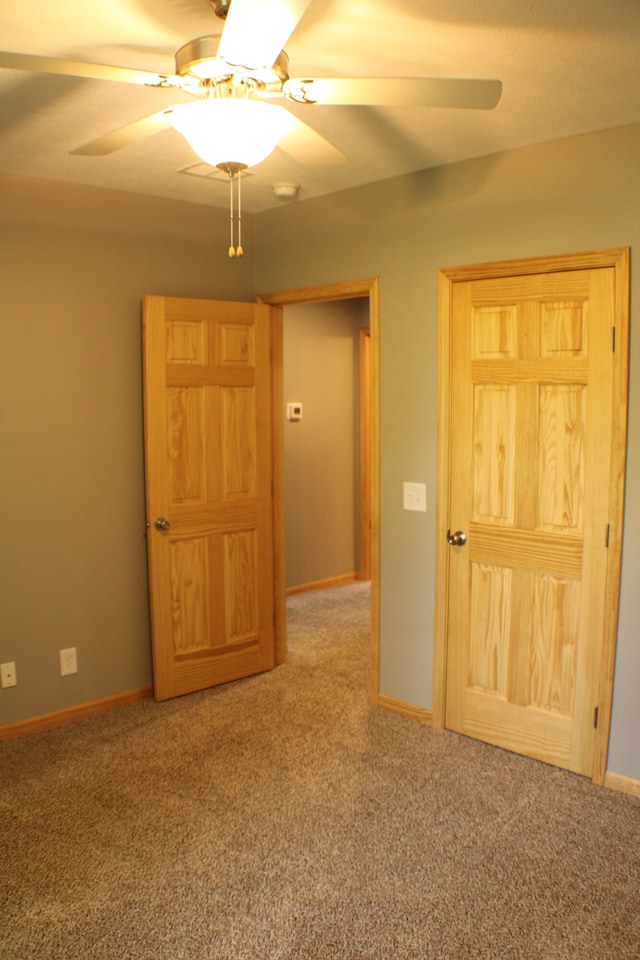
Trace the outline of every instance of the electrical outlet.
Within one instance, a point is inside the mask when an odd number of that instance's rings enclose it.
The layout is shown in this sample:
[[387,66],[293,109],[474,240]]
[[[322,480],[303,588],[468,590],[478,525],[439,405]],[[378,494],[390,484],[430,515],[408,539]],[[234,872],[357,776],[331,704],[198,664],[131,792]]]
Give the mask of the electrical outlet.
[[66,676],[78,673],[77,660],[77,651],[75,647],[71,648],[61,649],[59,652],[60,674],[62,676]]
[[301,402],[287,402],[287,421],[296,422],[302,420],[303,410],[303,406]]
[[8,662],[6,663],[0,664],[0,679],[2,688],[6,688],[13,687],[17,685],[16,667],[15,662]]

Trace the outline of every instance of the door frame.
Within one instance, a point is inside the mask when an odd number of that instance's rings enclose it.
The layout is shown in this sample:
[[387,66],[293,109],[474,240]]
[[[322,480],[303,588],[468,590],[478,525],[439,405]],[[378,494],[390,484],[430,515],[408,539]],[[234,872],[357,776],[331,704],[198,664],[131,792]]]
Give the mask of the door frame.
[[615,248],[591,252],[477,264],[439,270],[438,407],[436,528],[436,562],[433,671],[432,728],[445,728],[448,630],[450,548],[447,541],[450,512],[451,445],[453,426],[450,421],[451,392],[455,387],[455,372],[451,368],[451,309],[453,285],[458,282],[542,273],[613,267],[615,281],[614,327],[612,331],[613,370],[613,409],[615,414],[612,437],[612,481],[609,499],[609,546],[605,592],[605,620],[599,668],[601,709],[598,716],[593,767],[593,782],[601,786],[605,779],[612,704],[621,571],[627,431],[630,294],[630,248]]
[[288,306],[369,297],[370,359],[370,407],[369,411],[371,443],[370,479],[371,483],[371,638],[370,701],[374,706],[378,702],[379,680],[380,512],[380,443],[379,282],[377,277],[358,280],[272,292],[258,295],[257,301],[271,306],[272,396],[273,410],[274,528],[274,568],[276,663],[285,662],[287,649],[286,630],[285,507],[284,460],[283,376],[283,307]]
[[358,433],[359,439],[359,556],[357,580],[371,580],[371,332],[369,327],[360,327],[358,345],[359,401]]

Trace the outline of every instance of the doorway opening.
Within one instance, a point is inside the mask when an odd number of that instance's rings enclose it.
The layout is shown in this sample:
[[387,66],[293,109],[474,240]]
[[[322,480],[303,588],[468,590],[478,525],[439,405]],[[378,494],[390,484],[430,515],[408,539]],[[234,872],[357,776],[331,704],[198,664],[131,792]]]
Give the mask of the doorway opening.
[[274,535],[277,607],[276,612],[278,641],[276,655],[277,663],[286,660],[286,599],[287,589],[285,428],[296,422],[285,420],[286,405],[290,401],[294,406],[301,398],[284,396],[285,364],[284,308],[341,301],[362,301],[366,304],[367,322],[359,325],[368,329],[366,347],[360,346],[360,355],[366,350],[366,379],[369,387],[359,398],[360,441],[358,447],[358,457],[361,464],[358,488],[358,569],[353,572],[359,579],[371,579],[371,640],[370,701],[377,704],[379,685],[379,328],[378,280],[374,278],[364,280],[262,294],[258,299],[272,307],[272,348],[274,423],[274,497],[276,502]]
[[286,306],[283,313],[284,345],[283,349],[285,492],[286,588],[288,594],[370,579],[370,482],[369,377],[369,298],[354,299]]

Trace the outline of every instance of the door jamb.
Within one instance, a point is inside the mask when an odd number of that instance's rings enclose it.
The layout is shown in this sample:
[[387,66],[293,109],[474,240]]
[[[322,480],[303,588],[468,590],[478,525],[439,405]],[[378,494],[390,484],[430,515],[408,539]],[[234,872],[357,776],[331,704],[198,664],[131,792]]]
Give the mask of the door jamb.
[[274,521],[274,567],[276,662],[281,664],[286,658],[285,536],[284,515],[284,424],[282,414],[283,392],[283,307],[292,305],[369,297],[371,387],[370,410],[371,436],[371,647],[370,702],[375,705],[378,701],[379,677],[380,513],[379,473],[380,457],[379,322],[379,286],[378,277],[260,294],[256,300],[271,306],[273,427]]
[[371,332],[369,327],[361,327],[359,331],[358,350],[359,385],[359,558],[357,580],[371,580],[371,364],[370,360]]
[[433,729],[443,729],[445,725],[450,551],[447,541],[450,507],[451,451],[450,397],[455,381],[451,367],[450,343],[452,290],[454,283],[487,278],[497,278],[527,274],[613,267],[615,280],[613,379],[613,409],[616,413],[612,434],[612,479],[609,502],[609,521],[610,531],[607,580],[605,588],[605,621],[601,662],[599,668],[600,682],[599,713],[592,766],[594,784],[603,785],[605,780],[611,713],[620,588],[627,430],[630,281],[630,248],[614,248],[584,253],[471,265],[444,269],[439,272],[438,408],[435,601],[432,711],[431,720]]

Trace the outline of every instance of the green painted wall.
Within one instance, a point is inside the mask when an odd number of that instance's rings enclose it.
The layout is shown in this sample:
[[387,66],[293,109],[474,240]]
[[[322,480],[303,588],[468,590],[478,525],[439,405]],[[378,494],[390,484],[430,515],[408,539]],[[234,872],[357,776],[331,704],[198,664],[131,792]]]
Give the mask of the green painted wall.
[[[380,278],[381,314],[381,693],[424,707],[431,707],[434,597],[438,269],[449,266],[621,246],[640,247],[640,126],[635,125],[500,154],[385,181],[263,213],[257,222],[256,291],[276,290],[375,276]],[[621,609],[609,770],[640,779],[640,698],[637,694],[640,669],[638,570],[640,566],[640,340],[633,332],[640,322],[637,297],[633,311],[627,502]],[[402,481],[424,481],[427,486],[427,514],[402,511]],[[632,283],[638,288],[638,266],[635,260]]]
[[284,419],[285,483],[286,582],[288,588],[357,572],[359,559],[359,498],[358,475],[359,443],[358,420],[358,362],[359,328],[368,324],[368,298],[291,306],[284,309],[284,400],[303,403],[303,417],[298,423]]
[[[19,687],[0,691],[0,725],[131,689],[151,681],[144,530],[140,302],[145,293],[249,300],[259,292],[379,276],[381,299],[381,444],[382,462],[381,671],[382,693],[427,708],[431,702],[436,444],[437,272],[443,266],[640,244],[640,126],[634,125],[438,168],[243,218],[246,256],[242,263],[226,260],[227,212],[202,206],[17,178],[3,178],[0,220],[0,488],[2,547],[0,554],[0,662],[16,660]],[[640,339],[633,334],[639,322],[637,297],[633,306],[627,499],[621,607],[609,770],[640,780],[640,646],[638,642],[640,545]],[[429,505],[426,515],[402,511],[402,481],[425,481]],[[75,677],[57,677],[57,650],[77,645],[80,671]],[[640,281],[636,259],[632,257],[634,290]]]
[[[252,299],[252,257],[229,268],[224,241],[228,212],[103,190],[11,178],[2,178],[0,225],[0,538],[0,662],[16,661],[18,686],[0,691],[0,725],[140,687],[151,682],[150,638],[147,589],[142,422],[141,299],[145,294]],[[58,649],[77,646],[79,673],[61,679],[58,667]],[[251,218],[247,218],[244,235],[251,241]]]

